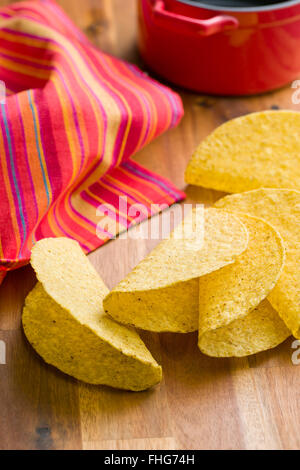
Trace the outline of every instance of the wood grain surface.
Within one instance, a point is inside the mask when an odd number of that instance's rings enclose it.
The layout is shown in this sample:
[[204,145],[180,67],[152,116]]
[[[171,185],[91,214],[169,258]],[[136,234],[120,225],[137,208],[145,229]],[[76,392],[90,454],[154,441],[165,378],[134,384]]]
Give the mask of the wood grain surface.
[[[140,393],[130,393],[82,384],[46,365],[34,352],[23,337],[20,321],[24,298],[37,281],[30,266],[9,274],[0,288],[0,337],[7,345],[7,365],[0,365],[0,449],[297,449],[300,445],[299,421],[300,368],[292,364],[292,338],[274,350],[244,359],[211,359],[201,354],[197,348],[197,334],[180,335],[143,333],[142,337],[163,367],[164,377],[162,384],[151,391]],[[137,155],[136,159],[150,169],[170,178],[179,187],[186,190],[189,202],[211,203],[220,197],[220,193],[199,188],[185,187],[183,175],[188,160],[197,144],[218,125],[229,119],[252,111],[274,108],[298,108],[292,105],[292,89],[287,87],[274,93],[248,98],[220,98],[197,95],[179,90],[184,102],[185,116],[178,127],[159,138]],[[140,63],[136,47],[136,0],[59,0],[61,6],[97,46],[117,56]],[[90,255],[90,259],[109,287],[115,286],[150,250],[158,242],[145,240],[120,239],[109,243]],[[0,0],[0,6],[10,2],[5,0]]]

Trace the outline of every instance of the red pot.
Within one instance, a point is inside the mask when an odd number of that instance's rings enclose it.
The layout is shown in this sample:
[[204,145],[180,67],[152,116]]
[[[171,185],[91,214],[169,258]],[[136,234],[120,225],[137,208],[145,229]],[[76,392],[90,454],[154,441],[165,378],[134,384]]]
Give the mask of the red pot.
[[139,0],[139,47],[144,60],[155,72],[169,81],[186,88],[205,93],[229,95],[255,94],[278,88],[293,80],[300,72],[300,0],[287,1],[271,5],[248,8],[208,7],[195,0]]

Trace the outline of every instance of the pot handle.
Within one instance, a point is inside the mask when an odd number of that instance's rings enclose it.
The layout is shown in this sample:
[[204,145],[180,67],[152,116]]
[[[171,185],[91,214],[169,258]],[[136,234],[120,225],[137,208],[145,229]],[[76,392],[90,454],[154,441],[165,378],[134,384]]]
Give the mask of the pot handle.
[[156,18],[162,20],[164,25],[166,25],[166,21],[172,28],[177,27],[184,28],[189,32],[196,33],[205,36],[209,36],[225,30],[237,29],[239,26],[239,22],[237,18],[227,15],[219,15],[206,19],[201,20],[201,19],[194,18],[181,15],[166,10],[164,0],[155,0],[153,8],[153,12]]

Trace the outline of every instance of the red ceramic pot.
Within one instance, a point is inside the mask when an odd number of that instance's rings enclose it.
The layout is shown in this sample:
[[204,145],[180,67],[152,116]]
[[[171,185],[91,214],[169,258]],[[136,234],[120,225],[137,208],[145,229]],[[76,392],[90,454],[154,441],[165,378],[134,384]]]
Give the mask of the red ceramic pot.
[[255,94],[278,88],[290,82],[300,74],[300,0],[287,1],[270,5],[247,8],[239,7],[226,7],[208,6],[196,0],[139,0],[139,45],[142,56],[151,69],[169,81],[188,89],[211,94],[236,95]]

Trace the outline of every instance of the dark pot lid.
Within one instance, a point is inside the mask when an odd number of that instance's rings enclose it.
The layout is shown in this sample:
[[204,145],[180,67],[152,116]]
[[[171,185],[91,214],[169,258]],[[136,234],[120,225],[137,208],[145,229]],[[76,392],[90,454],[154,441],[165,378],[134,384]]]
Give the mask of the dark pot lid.
[[277,9],[284,8],[300,3],[300,0],[287,0],[285,1],[281,0],[177,0],[178,2],[189,4],[193,6],[216,10],[222,9],[224,11],[264,11]]

